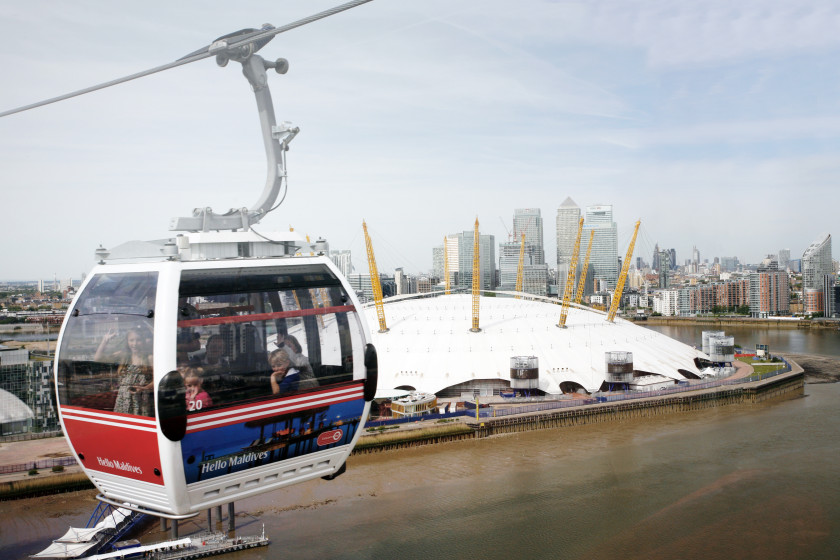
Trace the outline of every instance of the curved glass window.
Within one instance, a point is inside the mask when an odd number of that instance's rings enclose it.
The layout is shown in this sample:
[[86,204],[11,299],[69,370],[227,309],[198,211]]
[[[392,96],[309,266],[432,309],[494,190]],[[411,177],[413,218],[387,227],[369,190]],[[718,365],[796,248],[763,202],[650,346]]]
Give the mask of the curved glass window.
[[154,416],[152,355],[157,272],[113,273],[100,274],[93,278],[85,288],[67,319],[61,346],[58,355],[58,395],[61,406],[71,406],[143,416]]
[[257,399],[265,399],[311,391],[324,386],[353,381],[354,351],[362,352],[360,328],[356,311],[336,276],[324,265],[288,265],[280,267],[183,271],[180,284],[177,350],[179,370],[185,378],[187,413]]

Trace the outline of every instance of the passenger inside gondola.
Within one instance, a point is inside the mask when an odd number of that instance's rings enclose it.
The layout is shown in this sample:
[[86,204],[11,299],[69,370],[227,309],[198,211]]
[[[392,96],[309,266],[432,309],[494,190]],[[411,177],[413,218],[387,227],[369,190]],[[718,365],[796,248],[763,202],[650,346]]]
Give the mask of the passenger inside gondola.
[[224,370],[228,369],[230,365],[228,356],[226,355],[224,338],[218,334],[213,334],[207,340],[204,355],[199,359],[202,366],[209,369]]
[[274,395],[283,395],[318,386],[318,382],[311,373],[305,373],[294,367],[289,356],[285,350],[273,350],[269,357],[269,364],[272,370],[270,377],[271,388]]
[[176,349],[176,365],[179,372],[184,376],[185,369],[198,363],[197,359],[191,358],[190,354],[199,350],[201,346],[198,335],[186,330],[178,334]]
[[113,408],[114,412],[147,416],[153,416],[153,401],[152,397],[153,385],[151,345],[151,336],[140,327],[129,330],[123,342],[118,349],[109,352],[108,347],[110,342],[118,337],[119,333],[117,328],[111,328],[103,337],[94,356],[94,362],[106,362],[111,361],[118,364],[117,372],[118,382],[116,398]]
[[186,389],[186,399],[187,411],[198,411],[209,407],[213,404],[212,399],[208,393],[203,387],[203,382],[204,370],[200,367],[187,367],[184,373],[184,382]]
[[296,337],[292,335],[279,333],[276,339],[276,344],[278,348],[284,350],[288,355],[293,367],[299,370],[304,378],[315,378],[313,370],[307,356],[303,355],[303,349]]
[[[272,269],[195,270],[182,272],[179,299],[178,333],[199,332],[204,349],[189,354],[192,360],[198,359],[205,372],[202,385],[212,398],[214,409],[320,387],[352,381],[354,373],[353,354],[361,339],[356,311],[346,304],[348,299],[336,279],[328,271],[309,266],[293,267],[285,266]],[[276,348],[283,351],[289,363],[278,371],[269,364],[269,353]],[[277,393],[271,381],[276,381]]]

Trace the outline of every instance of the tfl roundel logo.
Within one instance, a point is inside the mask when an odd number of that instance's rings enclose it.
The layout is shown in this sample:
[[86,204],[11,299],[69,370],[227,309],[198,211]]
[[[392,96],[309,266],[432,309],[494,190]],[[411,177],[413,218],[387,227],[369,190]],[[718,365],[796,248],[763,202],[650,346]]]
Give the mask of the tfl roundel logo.
[[333,444],[337,443],[342,439],[343,435],[343,431],[340,429],[337,429],[329,431],[323,433],[318,436],[317,443],[318,446],[324,446]]

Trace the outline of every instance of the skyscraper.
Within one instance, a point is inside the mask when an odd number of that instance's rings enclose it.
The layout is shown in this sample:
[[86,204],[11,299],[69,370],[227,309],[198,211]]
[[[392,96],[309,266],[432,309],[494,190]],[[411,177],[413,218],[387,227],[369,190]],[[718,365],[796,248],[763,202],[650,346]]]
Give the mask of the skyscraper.
[[[615,288],[618,275],[617,235],[617,226],[613,219],[612,205],[596,205],[586,207],[584,228],[582,239],[588,239],[590,230],[594,231],[590,261],[594,271],[595,278],[604,282],[609,290]],[[581,243],[579,258],[579,263],[584,261],[586,248],[585,243]]]
[[581,212],[580,209],[570,197],[567,197],[558,209],[556,219],[557,262],[558,268],[571,262]]
[[[474,231],[468,230],[454,236],[458,244],[457,256],[458,260],[458,286],[462,289],[470,290],[472,286],[472,274],[474,238]],[[479,235],[479,268],[481,277],[480,284],[482,290],[493,290],[496,286],[495,280],[496,275],[495,248],[495,237],[491,235]]]
[[834,274],[832,259],[831,235],[827,233],[823,233],[806,249],[802,257],[801,267],[802,267],[803,288],[823,288],[823,276]]
[[451,234],[444,237],[445,248],[444,245],[433,247],[433,273],[441,282],[445,282],[445,260],[448,260],[449,264],[450,281],[452,286],[456,285],[458,281],[459,261],[459,234]]
[[653,270],[659,271],[661,263],[660,262],[660,250],[658,244],[656,242],[653,252],[652,258],[652,262],[651,266]]
[[445,267],[444,260],[444,248],[442,244],[441,246],[433,247],[433,260],[432,275],[437,278],[444,280],[443,276],[444,276]]
[[666,288],[670,287],[670,274],[669,272],[671,268],[670,263],[670,253],[667,251],[660,251],[658,254],[657,260],[659,264],[658,272],[659,278],[659,288]]
[[[499,288],[502,290],[514,290],[517,278],[520,247],[520,242],[509,241],[499,244],[500,257],[499,261],[500,279],[500,284]],[[526,253],[523,260],[524,264],[531,264],[531,256]]]
[[536,208],[525,208],[523,209],[515,209],[513,221],[514,233],[514,241],[519,241],[523,232],[525,236],[526,251],[532,255],[532,260],[534,264],[545,264],[543,232],[543,226],[540,209]]
[[802,281],[804,300],[804,311],[808,313],[822,313],[826,316],[831,316],[835,310],[834,291],[834,281],[835,277],[832,256],[831,235],[823,232],[805,251],[801,259]]
[[790,249],[780,249],[778,252],[778,263],[780,270],[786,270],[789,268],[790,254]]
[[330,258],[339,269],[344,276],[347,277],[352,273],[354,269],[352,263],[351,254],[351,250],[331,250],[329,253]]
[[[453,287],[459,283],[460,261],[459,252],[460,242],[460,234],[452,234],[445,237],[446,257],[448,263],[450,278],[450,282]],[[445,281],[442,273],[441,278]],[[470,263],[469,261],[471,271],[471,260]]]

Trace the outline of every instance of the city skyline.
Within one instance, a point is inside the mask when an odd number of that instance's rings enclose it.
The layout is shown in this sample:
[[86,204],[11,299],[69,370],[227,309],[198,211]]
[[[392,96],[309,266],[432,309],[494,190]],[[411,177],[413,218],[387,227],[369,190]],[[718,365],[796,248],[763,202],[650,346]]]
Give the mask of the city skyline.
[[[374,241],[400,248],[393,255],[384,250],[382,266],[419,274],[432,268],[431,248],[440,244],[441,232],[466,231],[478,215],[482,232],[504,242],[513,208],[539,208],[548,225],[567,196],[581,206],[612,205],[622,256],[635,220],[643,220],[636,255],[650,258],[644,240],[674,249],[681,264],[696,246],[703,258],[737,256],[742,263],[755,263],[785,247],[796,260],[822,231],[830,231],[840,175],[840,115],[834,99],[840,80],[832,71],[840,53],[840,9],[832,3],[697,2],[690,5],[527,2],[513,10],[506,2],[416,3],[399,0],[371,3],[279,36],[260,52],[267,58],[288,57],[290,73],[269,76],[277,117],[302,127],[288,154],[290,188],[285,203],[254,229],[261,232],[294,229],[360,255],[361,221],[367,219]],[[236,64],[220,69],[210,60],[0,120],[0,183],[5,191],[1,280],[78,277],[93,266],[96,246],[113,247],[130,240],[169,238],[168,221],[205,205],[219,211],[254,203],[263,187],[265,168],[253,98]],[[283,3],[259,2],[235,9],[210,4],[197,11],[159,1],[120,7],[95,1],[80,5],[39,4],[0,6],[5,84],[0,93],[2,111],[170,62],[228,32],[269,22],[278,26],[333,6],[333,1]],[[556,234],[550,224],[544,233],[548,265],[554,266]]]

